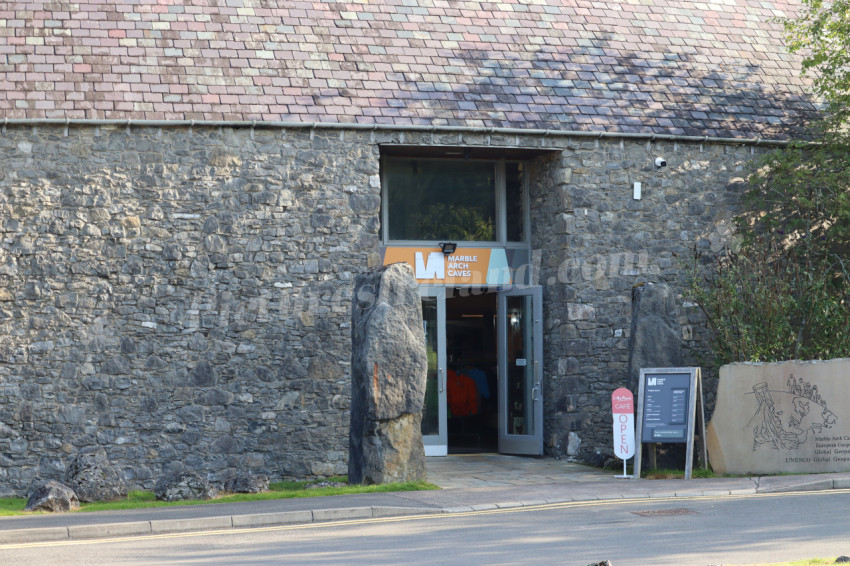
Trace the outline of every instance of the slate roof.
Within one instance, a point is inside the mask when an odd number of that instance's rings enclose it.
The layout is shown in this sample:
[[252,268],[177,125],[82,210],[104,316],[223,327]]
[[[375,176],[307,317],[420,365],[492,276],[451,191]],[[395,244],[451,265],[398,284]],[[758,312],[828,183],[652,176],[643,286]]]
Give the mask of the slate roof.
[[780,26],[770,18],[793,14],[797,1],[737,0],[358,0],[347,2],[288,0],[80,0],[76,2],[0,2],[0,118],[82,118],[305,121],[445,125],[666,133],[728,137],[786,138],[812,109],[796,58],[784,52]]

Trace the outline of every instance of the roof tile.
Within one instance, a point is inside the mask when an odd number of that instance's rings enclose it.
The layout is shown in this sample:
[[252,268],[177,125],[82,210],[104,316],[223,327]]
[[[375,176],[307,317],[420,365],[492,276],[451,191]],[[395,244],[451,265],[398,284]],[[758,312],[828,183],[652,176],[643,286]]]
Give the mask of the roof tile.
[[255,6],[217,6],[207,0],[177,6],[152,0],[100,0],[96,3],[46,4],[37,10],[15,14],[16,3],[0,2],[0,18],[7,20],[0,32],[0,117],[117,117],[139,119],[192,119],[287,120],[409,124],[418,123],[732,135],[787,138],[798,121],[817,108],[806,94],[807,81],[798,78],[799,60],[783,51],[782,28],[770,20],[777,13],[793,14],[796,0],[775,0],[767,7],[755,2],[701,4],[683,0],[622,0],[615,3],[577,0],[567,3],[493,3],[485,0],[369,3],[268,2]]

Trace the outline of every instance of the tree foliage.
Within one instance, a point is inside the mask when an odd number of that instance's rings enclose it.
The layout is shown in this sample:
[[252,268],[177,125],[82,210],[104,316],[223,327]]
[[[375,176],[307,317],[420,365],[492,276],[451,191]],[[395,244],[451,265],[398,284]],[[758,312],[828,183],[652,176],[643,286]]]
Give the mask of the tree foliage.
[[716,365],[742,361],[765,362],[795,359],[825,359],[850,356],[850,312],[847,289],[820,275],[829,269],[829,265],[815,264],[809,270],[784,255],[762,246],[754,246],[716,258],[707,270],[695,261],[688,294],[702,309],[711,332],[710,344]]
[[850,139],[847,134],[826,132],[818,144],[794,144],[771,152],[755,163],[748,180],[750,186],[744,195],[745,212],[736,218],[738,233],[743,236],[745,246],[752,248],[765,246],[808,268],[822,261],[833,264],[837,273],[845,272],[844,262],[850,252]]
[[739,361],[776,361],[786,359],[820,359],[850,356],[850,135],[846,126],[850,118],[850,0],[801,0],[801,9],[794,19],[782,19],[789,51],[803,55],[803,74],[812,72],[815,92],[830,104],[831,111],[819,126],[818,143],[796,143],[772,152],[752,164],[748,189],[744,196],[744,211],[736,219],[739,245],[711,259],[695,254],[689,275],[689,296],[702,308],[712,333],[711,345],[717,364]]
[[796,18],[782,19],[789,51],[803,54],[802,66],[804,75],[812,71],[815,91],[832,104],[833,118],[839,124],[847,121],[850,116],[850,0],[801,0],[801,9]]
[[773,151],[752,164],[748,188],[744,196],[745,209],[736,219],[739,246],[705,262],[696,255],[690,274],[688,295],[702,308],[712,333],[711,345],[717,365],[738,361],[777,361],[787,359],[822,359],[850,356],[850,264],[850,141],[842,134],[828,133],[820,144],[800,144]]

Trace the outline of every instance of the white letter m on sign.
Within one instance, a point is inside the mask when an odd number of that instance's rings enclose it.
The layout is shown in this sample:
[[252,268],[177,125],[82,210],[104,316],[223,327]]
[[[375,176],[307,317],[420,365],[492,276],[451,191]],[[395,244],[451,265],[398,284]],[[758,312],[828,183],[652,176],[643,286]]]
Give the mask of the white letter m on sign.
[[430,252],[426,264],[423,257],[423,252],[415,252],[415,279],[445,279],[445,259],[443,253],[439,252]]

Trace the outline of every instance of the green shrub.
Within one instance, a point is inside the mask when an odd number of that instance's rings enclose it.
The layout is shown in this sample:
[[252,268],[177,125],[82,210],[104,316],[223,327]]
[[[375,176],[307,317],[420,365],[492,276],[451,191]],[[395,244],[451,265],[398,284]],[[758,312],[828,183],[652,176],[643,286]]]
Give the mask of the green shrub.
[[847,289],[830,278],[831,266],[824,263],[803,266],[784,256],[772,256],[764,251],[751,247],[716,258],[709,267],[701,266],[697,254],[690,275],[688,296],[701,307],[711,332],[710,345],[716,365],[740,361],[766,362],[793,359],[825,359],[850,356],[850,311],[847,300]]
[[818,144],[795,144],[772,152],[752,164],[748,188],[743,199],[745,210],[735,218],[740,245],[734,250],[727,250],[712,259],[695,253],[688,273],[687,294],[702,310],[712,334],[710,345],[717,365],[739,361],[776,361],[790,359],[824,359],[850,356],[850,277],[847,272],[850,252],[850,140],[846,135],[825,130]]

